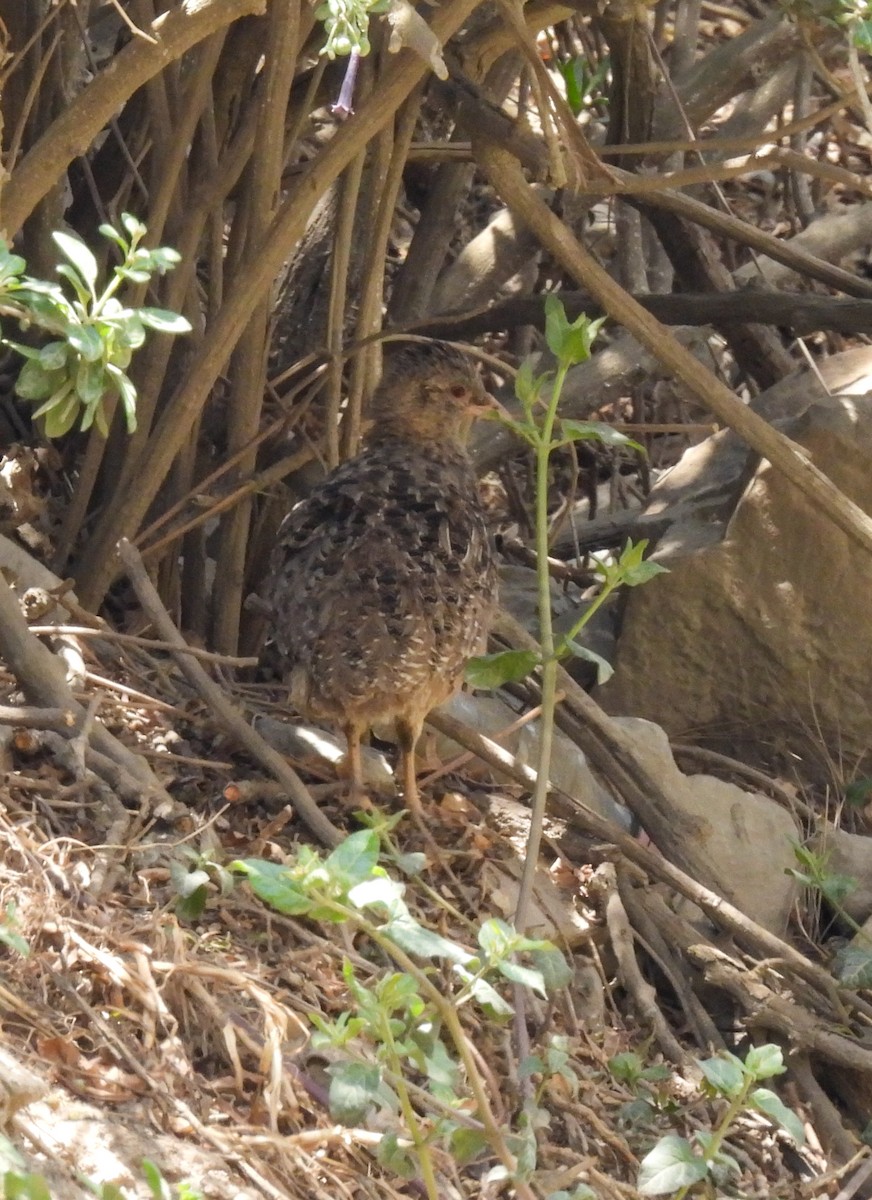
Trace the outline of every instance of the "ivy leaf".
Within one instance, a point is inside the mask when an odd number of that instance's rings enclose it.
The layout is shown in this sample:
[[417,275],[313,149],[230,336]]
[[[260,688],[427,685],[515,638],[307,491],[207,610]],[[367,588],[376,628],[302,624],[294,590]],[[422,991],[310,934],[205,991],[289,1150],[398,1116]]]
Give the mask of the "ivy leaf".
[[493,690],[508,682],[518,682],[528,675],[540,664],[540,657],[536,652],[524,650],[509,650],[472,658],[466,665],[466,679],[470,686],[483,690]]

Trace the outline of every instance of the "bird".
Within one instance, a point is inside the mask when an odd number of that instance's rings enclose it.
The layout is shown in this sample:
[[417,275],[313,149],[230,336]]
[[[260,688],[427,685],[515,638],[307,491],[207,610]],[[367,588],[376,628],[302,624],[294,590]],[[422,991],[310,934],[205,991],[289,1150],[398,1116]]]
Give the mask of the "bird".
[[404,803],[418,819],[422,813],[415,772],[415,749],[428,713],[460,689],[467,659],[483,650],[498,597],[495,556],[466,443],[472,421],[499,407],[486,391],[469,356],[446,342],[431,341],[406,345],[387,357],[385,370],[368,406],[372,424],[359,453],[338,466],[286,516],[276,536],[265,599],[270,612],[270,634],[288,686],[291,704],[304,718],[339,726],[347,740],[346,768],[355,802],[365,798],[360,741],[373,726],[393,726],[401,754]]

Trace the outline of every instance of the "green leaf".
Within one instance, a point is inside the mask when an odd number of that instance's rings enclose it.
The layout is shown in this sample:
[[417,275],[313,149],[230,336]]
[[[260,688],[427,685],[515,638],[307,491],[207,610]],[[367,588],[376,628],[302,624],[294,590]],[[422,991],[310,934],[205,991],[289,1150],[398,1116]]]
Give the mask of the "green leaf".
[[493,690],[508,682],[516,682],[522,680],[538,666],[541,660],[537,652],[524,650],[509,650],[473,657],[466,665],[466,680],[470,686],[483,690]]
[[408,1142],[401,1144],[398,1135],[394,1132],[390,1131],[382,1135],[376,1149],[376,1158],[379,1164],[387,1168],[402,1179],[413,1179],[419,1176],[420,1170],[417,1160],[412,1148]]
[[360,830],[345,838],[327,857],[324,864],[327,871],[334,879],[341,880],[348,888],[368,878],[378,863],[379,851],[379,841],[377,835],[371,830]]
[[[102,361],[92,362],[82,359],[79,363],[75,378],[75,386],[77,394],[84,404],[90,406],[96,405],[104,396],[108,386],[105,369]],[[91,423],[89,418],[86,425],[83,421],[82,429],[86,429]]]
[[583,99],[579,85],[577,74],[577,67],[578,59],[575,57],[558,65],[564,80],[567,102],[573,115],[577,117],[581,113],[583,105]]
[[82,357],[88,361],[102,360],[104,353],[104,343],[97,329],[91,325],[79,325],[71,328],[67,335],[67,341]]
[[601,685],[607,682],[614,674],[614,669],[606,659],[584,645],[573,640],[562,642],[558,649],[558,657],[563,657],[566,651],[573,656],[595,664],[597,668],[596,683]]
[[399,854],[392,860],[398,869],[408,876],[414,878],[418,878],[427,865],[427,858],[425,853],[421,852],[406,852]]
[[511,960],[502,960],[497,965],[497,970],[507,979],[512,982],[525,987],[544,997],[547,995],[542,977],[538,971],[525,967],[518,963]]
[[498,918],[491,918],[482,923],[477,935],[478,944],[488,959],[492,961],[501,959],[510,953],[518,946],[518,936],[513,927],[506,922]]
[[675,1135],[669,1135],[662,1138],[642,1161],[637,1186],[639,1191],[646,1196],[664,1195],[692,1185],[706,1177],[708,1170],[706,1162],[694,1152],[689,1142]]
[[769,1089],[759,1088],[751,1092],[748,1098],[749,1105],[763,1113],[773,1121],[787,1131],[797,1145],[803,1146],[805,1139],[804,1129],[802,1123],[793,1110],[786,1106],[776,1094]]
[[137,241],[144,237],[147,231],[147,227],[136,217],[130,213],[122,212],[121,222],[124,228],[131,238]]
[[55,231],[52,235],[53,240],[84,282],[93,297],[98,274],[98,266],[96,258],[84,242],[76,236],[60,231]]
[[331,1114],[336,1121],[347,1126],[359,1125],[378,1102],[381,1083],[381,1074],[378,1066],[347,1062],[333,1065],[328,1068],[331,1079],[329,1090],[329,1105]]
[[464,1165],[472,1161],[489,1148],[489,1143],[486,1133],[460,1125],[451,1132],[449,1140],[452,1156],[460,1165]]
[[31,1173],[6,1172],[2,1178],[5,1200],[52,1200],[47,1182],[42,1175]]
[[122,251],[126,253],[128,248],[128,243],[112,225],[103,223],[98,226],[98,230],[102,235],[116,244]]
[[132,433],[137,429],[136,412],[136,404],[137,394],[135,386],[125,373],[109,362],[106,366],[107,373],[111,376],[118,391],[124,409],[128,432]]
[[624,573],[622,581],[625,586],[632,587],[638,586],[663,573],[668,573],[668,568],[656,562],[646,561],[637,566],[630,568]]
[[872,21],[866,20],[858,20],[852,26],[851,31],[854,43],[861,52],[867,54],[872,53]]
[[77,398],[74,393],[72,383],[68,385],[43,405],[33,416],[45,416],[44,430],[46,436],[51,439],[63,436],[73,427],[81,407]]
[[420,925],[409,913],[388,922],[382,929],[383,934],[408,953],[414,954],[422,958],[435,959],[443,958],[453,963],[466,965],[474,960],[474,956],[462,946]]
[[183,316],[174,312],[157,308],[143,307],[136,310],[143,324],[158,331],[168,333],[177,334],[190,332],[192,327],[189,321]]
[[553,372],[549,371],[536,375],[534,371],[533,359],[529,357],[523,360],[515,377],[514,386],[515,394],[529,416],[547,384],[553,380]]
[[313,909],[313,902],[296,884],[286,866],[257,859],[235,860],[231,866],[233,870],[245,874],[254,893],[262,900],[278,911],[290,915],[305,915]]
[[746,1072],[755,1081],[773,1077],[786,1071],[781,1047],[777,1045],[768,1043],[758,1047],[752,1047],[745,1056],[744,1064]]
[[28,359],[18,376],[15,386],[15,392],[22,399],[34,402],[46,400],[56,392],[59,384],[65,376],[63,372],[51,371],[46,370],[38,359]]
[[872,952],[868,947],[847,945],[840,948],[834,958],[832,966],[835,976],[841,986],[852,989],[867,988],[872,986]]
[[625,1051],[617,1054],[608,1059],[607,1065],[610,1072],[616,1080],[633,1086],[641,1076],[643,1061],[637,1053],[630,1051]]
[[38,360],[41,366],[47,371],[61,370],[65,368],[69,352],[68,342],[64,341],[52,341],[43,346],[39,353]]
[[590,356],[590,352],[593,341],[605,318],[591,321],[586,314],[582,314],[572,323],[568,322],[562,302],[555,293],[550,293],[545,300],[546,327],[545,332],[546,342],[562,367],[585,362]]
[[6,241],[0,240],[0,286],[5,286],[11,281],[22,275],[26,269],[26,260],[11,252]]
[[170,1188],[158,1166],[151,1160],[143,1157],[141,1168],[147,1184],[155,1200],[172,1200]]
[[563,952],[556,946],[531,951],[531,958],[535,968],[542,978],[546,992],[550,996],[569,985],[573,977],[573,971]]
[[746,1076],[744,1065],[735,1055],[729,1054],[698,1062],[707,1082],[717,1093],[728,1098],[733,1098],[739,1093],[744,1085]]
[[862,777],[851,782],[845,789],[845,800],[847,804],[853,807],[864,807],[872,797],[872,778],[866,777]]
[[581,421],[570,419],[562,419],[560,423],[562,441],[597,441],[604,445],[613,447],[630,448],[645,453],[643,446],[605,422],[587,421]]
[[358,909],[370,907],[383,907],[391,914],[407,912],[406,904],[399,904],[405,891],[405,885],[384,875],[366,879],[348,889],[348,901]]

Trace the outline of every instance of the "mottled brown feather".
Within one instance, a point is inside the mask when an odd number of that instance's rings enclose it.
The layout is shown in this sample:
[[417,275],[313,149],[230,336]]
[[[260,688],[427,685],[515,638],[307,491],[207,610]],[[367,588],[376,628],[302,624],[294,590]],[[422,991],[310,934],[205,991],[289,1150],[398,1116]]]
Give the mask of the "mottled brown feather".
[[[355,739],[371,724],[395,722],[405,752],[410,755],[426,714],[460,687],[466,660],[483,648],[496,599],[496,569],[474,474],[464,443],[472,419],[489,400],[468,358],[442,343],[410,346],[394,356],[372,401],[373,428],[361,452],[332,472],[286,519],[279,532],[267,595],[272,609],[272,636],[282,660],[294,707],[303,715],[340,724]],[[353,766],[358,747],[349,746]],[[407,792],[414,784],[407,768]]]

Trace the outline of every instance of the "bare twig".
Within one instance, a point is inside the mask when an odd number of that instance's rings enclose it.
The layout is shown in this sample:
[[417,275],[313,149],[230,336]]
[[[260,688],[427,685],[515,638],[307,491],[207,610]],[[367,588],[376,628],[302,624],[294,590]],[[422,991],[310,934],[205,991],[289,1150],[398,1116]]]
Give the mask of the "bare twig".
[[125,538],[119,546],[119,555],[142,607],[164,640],[172,645],[181,669],[224,726],[248,752],[266,767],[287,789],[290,801],[301,820],[322,843],[334,847],[341,839],[341,833],[320,810],[302,780],[280,755],[268,745],[230,702],[222,690],[186,652],[187,647],[182,636],[175,627],[148,575],[136,549]]
[[[18,680],[25,694],[32,703],[51,709],[68,711],[74,717],[74,725],[65,729],[68,738],[84,727],[87,712],[74,697],[66,681],[63,664],[29,630],[14,593],[0,576],[0,655]],[[126,792],[134,794],[158,815],[166,815],[177,807],[176,803],[159,782],[143,759],[124,746],[99,723],[95,722],[91,732],[88,761],[98,775],[106,777],[101,767],[108,761],[114,766],[113,778],[106,781],[117,785],[120,778]]]

